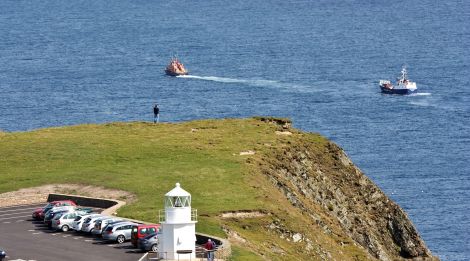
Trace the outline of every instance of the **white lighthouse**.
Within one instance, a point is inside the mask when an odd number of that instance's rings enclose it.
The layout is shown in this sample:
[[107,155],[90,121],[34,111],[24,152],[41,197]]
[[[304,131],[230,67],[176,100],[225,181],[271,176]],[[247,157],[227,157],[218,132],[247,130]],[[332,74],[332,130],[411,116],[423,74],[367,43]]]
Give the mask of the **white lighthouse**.
[[179,183],[176,183],[175,188],[165,194],[165,209],[160,211],[161,235],[159,248],[159,252],[162,252],[164,258],[172,260],[173,259],[186,260],[195,259],[195,244],[196,240],[195,229],[195,225],[197,222],[197,210],[191,208],[191,194],[181,188]]

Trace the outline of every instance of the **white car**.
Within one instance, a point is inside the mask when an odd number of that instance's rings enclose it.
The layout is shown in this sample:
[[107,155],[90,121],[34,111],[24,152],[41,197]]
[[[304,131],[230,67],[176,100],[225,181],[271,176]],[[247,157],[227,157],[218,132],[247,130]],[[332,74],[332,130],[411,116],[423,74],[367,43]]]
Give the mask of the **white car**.
[[71,229],[73,225],[74,221],[77,216],[85,214],[85,212],[79,211],[74,211],[72,212],[66,212],[59,214],[52,219],[52,229],[57,230],[61,230],[65,232]]
[[95,221],[101,218],[106,216],[99,214],[95,216],[90,216],[86,218],[83,222],[81,229],[82,233],[83,232],[91,233],[91,232],[94,228]]
[[118,217],[117,217],[107,216],[109,217],[101,218],[95,221],[94,229],[92,230],[92,234],[97,236],[101,236],[103,230],[109,223],[119,221],[123,221],[123,219]]
[[81,215],[76,217],[74,220],[72,227],[72,229],[76,231],[77,232],[81,232],[82,225],[83,223],[86,218],[98,215],[100,214],[87,214],[85,215]]
[[45,218],[49,213],[53,213],[63,211],[73,211],[75,208],[75,206],[56,206],[58,207],[53,207],[50,209],[45,213]]

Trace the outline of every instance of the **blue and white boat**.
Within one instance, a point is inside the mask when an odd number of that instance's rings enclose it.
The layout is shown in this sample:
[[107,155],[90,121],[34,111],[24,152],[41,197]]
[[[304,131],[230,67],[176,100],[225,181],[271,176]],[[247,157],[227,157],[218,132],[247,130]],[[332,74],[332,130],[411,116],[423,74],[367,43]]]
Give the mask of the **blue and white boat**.
[[401,72],[401,77],[398,78],[397,85],[395,86],[388,80],[380,80],[379,85],[381,89],[382,93],[393,94],[399,94],[404,95],[413,93],[417,90],[416,83],[409,80],[407,76],[407,71],[405,66],[403,66]]

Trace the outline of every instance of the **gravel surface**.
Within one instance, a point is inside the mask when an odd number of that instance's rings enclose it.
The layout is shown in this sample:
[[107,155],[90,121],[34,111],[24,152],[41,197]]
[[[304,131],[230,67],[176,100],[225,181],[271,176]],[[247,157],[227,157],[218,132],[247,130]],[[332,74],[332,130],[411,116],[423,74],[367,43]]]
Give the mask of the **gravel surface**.
[[43,186],[21,189],[16,191],[8,192],[0,194],[0,207],[31,204],[47,202],[47,198],[50,193],[68,194],[92,197],[114,199],[124,201],[127,203],[134,201],[135,195],[125,191],[109,189],[93,186],[87,186],[76,184],[52,184]]

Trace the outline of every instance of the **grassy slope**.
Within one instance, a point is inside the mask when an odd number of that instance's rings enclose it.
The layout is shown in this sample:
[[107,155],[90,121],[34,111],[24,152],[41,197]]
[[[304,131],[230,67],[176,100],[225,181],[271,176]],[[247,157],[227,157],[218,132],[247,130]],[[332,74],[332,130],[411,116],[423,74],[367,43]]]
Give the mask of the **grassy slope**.
[[[339,230],[331,235],[327,235],[307,217],[288,204],[283,195],[273,187],[265,177],[259,174],[250,162],[269,153],[269,148],[273,146],[288,146],[289,140],[301,137],[322,146],[327,143],[325,139],[316,134],[301,134],[289,136],[275,135],[278,125],[266,123],[256,119],[227,119],[198,121],[174,124],[128,123],[116,123],[101,125],[84,125],[44,129],[21,133],[0,133],[0,193],[26,187],[55,183],[76,183],[97,185],[129,191],[137,195],[138,201],[119,210],[119,215],[148,221],[156,222],[158,210],[163,208],[163,195],[174,187],[175,182],[180,182],[183,188],[193,195],[193,208],[197,208],[199,216],[198,231],[225,237],[223,228],[236,232],[250,241],[250,245],[234,242],[234,260],[256,260],[262,257],[270,259],[320,259],[322,251],[334,253],[333,257],[344,260],[346,256],[364,259],[365,255],[362,249],[355,247]],[[285,226],[284,230],[300,232],[312,239],[313,247],[311,251],[297,250],[308,248],[305,242],[295,243],[284,240],[280,234],[264,229],[278,219]],[[272,214],[263,218],[241,219],[222,219],[217,216],[223,211],[260,210]],[[240,151],[254,150],[258,153],[252,156],[239,156]],[[346,242],[348,246],[336,252],[337,242]]]

